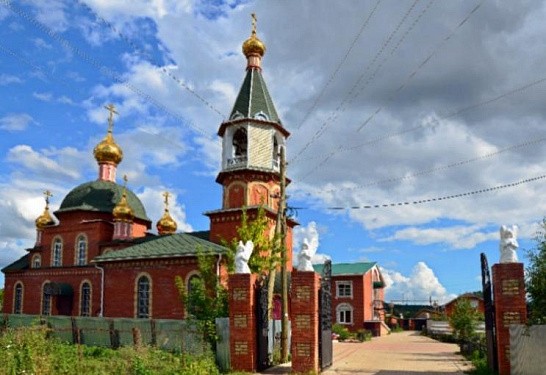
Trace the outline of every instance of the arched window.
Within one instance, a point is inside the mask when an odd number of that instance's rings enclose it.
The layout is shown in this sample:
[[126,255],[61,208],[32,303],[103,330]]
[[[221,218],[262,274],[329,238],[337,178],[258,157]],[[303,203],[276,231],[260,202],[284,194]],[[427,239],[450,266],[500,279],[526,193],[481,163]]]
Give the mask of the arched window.
[[51,294],[47,293],[46,292],[46,285],[50,282],[48,281],[47,281],[42,284],[42,305],[41,314],[45,316],[51,315]]
[[278,141],[276,136],[274,134],[273,137],[273,148],[272,152],[273,168],[275,169],[279,168],[280,164],[280,153]]
[[35,254],[32,258],[32,268],[40,268],[41,266],[41,256],[39,254]]
[[84,235],[80,235],[77,239],[76,244],[76,265],[80,265],[79,266],[87,264],[87,240],[85,236]]
[[137,279],[137,288],[136,299],[137,297],[136,306],[136,318],[150,318],[151,285],[150,279],[147,276],[143,275]]
[[21,282],[17,282],[14,287],[14,296],[13,313],[16,314],[22,314],[23,310],[23,285]]
[[338,305],[336,309],[336,311],[337,323],[342,324],[352,324],[353,322],[353,306],[347,303],[343,303],[339,305]]
[[238,157],[246,157],[247,155],[248,140],[247,139],[247,132],[245,128],[240,128],[235,131],[232,142],[233,146],[233,156],[237,158]]
[[54,242],[53,243],[52,256],[51,265],[54,267],[60,267],[62,264],[62,250],[63,246],[62,241],[60,238],[55,238]]
[[80,293],[80,316],[90,316],[91,314],[91,285],[89,282],[85,281],[81,284]]
[[196,283],[198,283],[201,279],[200,275],[198,273],[194,273],[189,276],[187,280],[187,290],[189,295],[196,287]]

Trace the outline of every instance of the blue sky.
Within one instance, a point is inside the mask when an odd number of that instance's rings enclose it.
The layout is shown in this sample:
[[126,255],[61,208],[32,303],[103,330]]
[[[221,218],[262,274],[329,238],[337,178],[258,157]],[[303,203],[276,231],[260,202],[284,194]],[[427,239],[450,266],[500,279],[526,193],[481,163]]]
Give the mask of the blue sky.
[[[546,133],[544,100],[546,9],[542,1],[527,1],[519,4],[485,1],[344,1],[332,6],[330,1],[249,1],[111,0],[73,1],[50,0],[46,1],[0,1],[0,161],[0,267],[18,258],[35,240],[34,220],[43,210],[42,190],[51,189],[53,210],[71,188],[98,176],[91,149],[105,134],[107,123],[106,103],[116,104],[115,138],[126,153],[117,176],[128,174],[130,188],[140,196],[154,222],[162,215],[162,192],[169,189],[175,197],[171,211],[183,231],[208,229],[208,219],[201,213],[221,207],[221,188],[214,182],[220,166],[221,144],[216,132],[230,111],[244,75],[245,61],[240,45],[250,34],[250,12],[258,14],[258,35],[267,45],[262,71],[285,127],[292,133],[287,146],[290,205],[302,227],[296,238],[296,250],[309,224],[315,222],[320,234],[319,257],[330,256],[334,262],[377,261],[388,283],[386,300],[445,301],[458,294],[481,289],[479,254],[485,251],[491,265],[498,260],[499,225],[518,224],[520,249],[529,249],[546,205],[543,183]],[[363,207],[408,202],[394,207]],[[419,201],[443,197],[452,198],[414,204]],[[501,188],[476,194],[463,194],[497,187]]]

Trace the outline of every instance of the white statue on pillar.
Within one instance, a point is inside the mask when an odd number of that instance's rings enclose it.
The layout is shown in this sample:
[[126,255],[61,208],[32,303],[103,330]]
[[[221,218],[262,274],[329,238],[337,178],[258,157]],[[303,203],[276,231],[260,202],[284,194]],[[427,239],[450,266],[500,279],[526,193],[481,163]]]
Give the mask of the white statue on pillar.
[[235,274],[250,274],[251,272],[248,263],[249,260],[254,248],[254,243],[249,239],[244,245],[242,241],[239,242],[235,256]]
[[503,225],[500,228],[500,263],[517,263],[518,261],[516,250],[519,246],[517,239],[518,228],[515,224],[510,227]]
[[317,250],[319,244],[318,237],[318,232],[316,229],[316,224],[313,222],[311,222],[308,227],[307,232],[308,237],[304,238],[302,244],[300,253],[298,255],[298,262],[297,271],[314,271],[311,260],[314,256]]

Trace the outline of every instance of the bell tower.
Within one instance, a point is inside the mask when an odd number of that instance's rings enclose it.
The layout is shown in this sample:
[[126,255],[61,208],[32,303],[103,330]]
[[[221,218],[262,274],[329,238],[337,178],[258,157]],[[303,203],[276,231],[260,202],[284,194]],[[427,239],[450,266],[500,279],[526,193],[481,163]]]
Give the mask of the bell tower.
[[[246,74],[232,110],[229,119],[221,124],[218,133],[222,140],[222,165],[216,181],[223,186],[222,209],[205,213],[210,219],[210,240],[219,243],[223,239],[229,241],[237,236],[237,228],[240,224],[243,208],[246,209],[249,219],[254,218],[259,207],[263,206],[273,229],[278,209],[280,185],[280,148],[286,146],[286,140],[290,134],[283,126],[279,118],[263,77],[261,64],[266,48],[264,43],[257,37],[256,26],[256,16],[252,14],[252,35],[242,44],[242,50],[247,59]],[[291,255],[292,241],[292,229],[297,223],[291,220],[287,221],[287,247]]]

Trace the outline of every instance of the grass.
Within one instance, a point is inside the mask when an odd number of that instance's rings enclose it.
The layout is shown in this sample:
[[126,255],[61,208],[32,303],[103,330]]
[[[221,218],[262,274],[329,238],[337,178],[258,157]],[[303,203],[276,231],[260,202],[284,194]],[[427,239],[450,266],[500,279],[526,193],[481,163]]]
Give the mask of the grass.
[[214,375],[219,374],[212,353],[197,356],[171,353],[159,349],[148,347],[135,348],[131,347],[125,347],[115,350],[107,348],[67,344],[55,339],[48,338],[48,329],[40,326],[12,329],[6,329],[0,336],[0,366],[2,373],[12,375],[26,374],[43,375],[83,374],[96,375],[108,374],[119,375],[160,375],[164,374],[175,375]]

